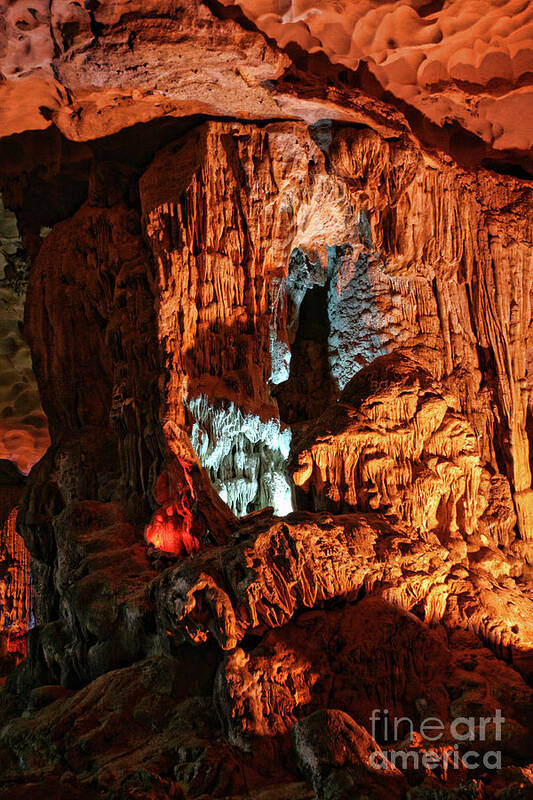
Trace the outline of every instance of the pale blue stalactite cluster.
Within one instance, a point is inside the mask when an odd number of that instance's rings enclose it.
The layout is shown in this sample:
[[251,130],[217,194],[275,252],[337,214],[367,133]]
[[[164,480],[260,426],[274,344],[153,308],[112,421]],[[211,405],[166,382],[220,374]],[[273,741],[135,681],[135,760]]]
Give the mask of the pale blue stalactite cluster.
[[278,419],[271,419],[265,422],[253,413],[244,413],[232,402],[212,404],[205,394],[189,399],[186,404],[194,420],[191,435],[192,444],[202,464],[209,474],[214,487],[235,514],[240,516],[271,505],[276,515],[283,516],[293,510],[291,488],[285,476],[292,434],[289,428],[283,427]]

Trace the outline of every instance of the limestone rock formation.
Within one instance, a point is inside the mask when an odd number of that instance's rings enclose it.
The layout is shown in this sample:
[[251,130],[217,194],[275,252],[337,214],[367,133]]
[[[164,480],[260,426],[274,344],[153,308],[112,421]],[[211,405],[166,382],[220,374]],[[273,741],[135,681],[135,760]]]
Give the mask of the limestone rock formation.
[[[532,51],[530,28],[533,13],[530,4],[511,0],[501,3],[480,3],[475,0],[430,3],[419,0],[382,4],[374,0],[365,3],[343,2],[324,2],[318,8],[309,3],[288,3],[278,7],[256,0],[221,0],[226,5],[238,5],[259,28],[283,46],[293,43],[310,53],[324,52],[332,62],[356,70],[363,63],[386,91],[437,124],[452,121],[492,144],[496,149],[511,148],[526,151],[531,148],[531,118],[523,116],[531,106],[530,76]],[[517,125],[516,112],[522,121]]]
[[[210,3],[167,0],[163,3],[117,0],[87,5],[39,0],[32,5],[17,0],[2,9],[0,32],[2,130],[7,134],[46,129],[52,122],[71,139],[87,141],[134,124],[168,116],[203,114],[250,119],[294,117],[310,122],[331,119],[374,125],[382,132],[404,130],[411,126],[430,143],[466,155],[460,134],[466,132],[466,146],[477,159],[529,161],[532,52],[530,4],[519,0],[480,3],[475,0],[432,3],[416,0],[322,3],[319,9],[302,3],[277,6],[255,0],[226,0]],[[399,112],[390,105],[400,106],[409,122]]]
[[[476,708],[494,714],[493,691],[504,705],[513,737],[529,742],[526,717],[508,698],[509,687],[526,710],[531,702],[524,679],[531,679],[530,498],[527,363],[520,339],[527,320],[515,310],[529,298],[527,185],[480,171],[475,184],[459,167],[430,162],[409,142],[387,141],[369,130],[330,129],[326,145],[302,124],[286,122],[263,126],[211,121],[159,150],[147,168],[93,159],[86,200],[73,217],[58,223],[42,243],[31,270],[25,324],[53,444],[29,479],[19,523],[33,557],[38,627],[29,640],[29,657],[12,686],[60,683],[72,690],[141,658],[184,658],[191,642],[206,648],[217,675],[213,692],[224,735],[261,774],[272,751],[285,759],[284,780],[295,779],[288,738],[291,725],[312,710],[342,704],[359,724],[368,725],[369,700],[352,688],[339,689],[344,675],[371,670],[368,660],[352,655],[358,633],[366,629],[365,610],[378,602],[390,623],[372,643],[370,652],[389,653],[401,628],[406,652],[421,648],[406,695],[393,687],[385,702],[419,721],[421,697],[432,696],[434,711],[450,724],[456,699],[467,692],[461,659],[476,665]],[[267,502],[261,485],[290,479],[283,469],[290,454],[297,512],[281,520],[261,510],[239,521],[224,503],[236,481],[239,515]],[[313,647],[299,633],[307,612],[317,614]],[[498,657],[504,690],[486,685]],[[338,675],[339,695],[320,686],[326,675]],[[288,432],[282,458],[274,456],[282,431]],[[487,283],[485,264],[496,260],[499,269]],[[326,654],[334,641],[345,642],[338,657]],[[500,324],[494,328],[487,312],[500,308]],[[263,446],[252,468],[253,438]],[[509,758],[526,757],[512,740]],[[219,424],[230,408],[234,427]],[[327,610],[331,602],[348,604],[345,611]],[[306,391],[313,380],[323,395]],[[391,665],[392,675],[412,668]],[[434,679],[423,670],[433,662]]]
[[485,546],[511,545],[516,521],[507,479],[496,474],[481,460],[476,432],[460,412],[456,397],[450,394],[415,360],[399,350],[376,359],[353,377],[341,394],[337,404],[327,409],[295,442],[294,482],[309,498],[309,505],[316,510],[327,509],[334,512],[353,510],[380,511],[395,519],[400,519],[421,535],[433,530],[443,539],[463,538],[462,545],[473,551],[476,539]]
[[33,626],[33,594],[31,580],[30,557],[23,540],[16,530],[17,513],[24,485],[24,479],[12,462],[1,459],[0,467],[0,681],[19,662],[26,656],[26,639],[28,631]]
[[307,713],[326,708],[341,708],[368,729],[374,710],[387,709],[376,718],[374,734],[386,743],[384,725],[387,719],[405,720],[397,730],[398,740],[410,733],[406,720],[412,720],[416,731],[425,718],[438,718],[448,730],[444,741],[454,743],[449,731],[450,723],[475,702],[479,716],[493,717],[502,697],[514,697],[513,704],[506,703],[506,725],[501,747],[512,756],[527,759],[533,743],[528,726],[533,700],[532,689],[508,666],[504,665],[469,632],[429,625],[413,614],[404,611],[384,593],[377,593],[345,608],[301,614],[291,623],[268,633],[257,647],[248,651],[238,648],[226,657],[218,676],[220,713],[230,742],[246,750],[259,750],[271,731],[275,731],[277,748],[287,747],[288,734]]
[[[15,0],[0,10],[0,225],[3,352],[0,365],[0,452],[30,475],[24,481],[11,463],[1,470],[0,625],[26,635],[27,657],[9,673],[0,695],[0,797],[8,797],[310,800],[477,798],[499,800],[533,791],[533,487],[531,135],[531,7],[520,0],[355,2],[272,6],[255,0],[192,0],[25,3]],[[440,727],[437,743],[423,732],[428,717]],[[408,749],[415,761],[397,765],[393,756]],[[470,729],[466,739],[457,734],[457,719]]]
[[[364,592],[371,591],[396,606],[415,611],[429,624],[442,621],[453,628],[473,630],[500,654],[504,653],[530,678],[533,668],[530,651],[533,632],[531,621],[531,592],[521,579],[512,578],[505,566],[499,574],[497,548],[492,558],[488,547],[480,555],[475,549],[470,562],[466,547],[457,547],[453,539],[449,546],[443,545],[435,534],[421,537],[397,524],[393,527],[381,516],[370,514],[340,516],[295,514],[282,521],[244,526],[239,542],[205,552],[169,569],[156,581],[155,590],[161,616],[169,631],[184,630],[190,639],[199,643],[213,636],[224,650],[232,650],[250,634],[285,625],[300,611],[335,598],[354,601]],[[507,620],[512,615],[516,623],[510,629]]]

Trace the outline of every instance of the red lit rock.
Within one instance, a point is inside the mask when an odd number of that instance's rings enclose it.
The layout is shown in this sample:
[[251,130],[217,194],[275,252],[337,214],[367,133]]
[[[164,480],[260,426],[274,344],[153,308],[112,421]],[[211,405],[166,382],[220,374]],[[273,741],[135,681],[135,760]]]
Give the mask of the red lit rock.
[[26,639],[27,633],[33,622],[33,604],[30,563],[30,555],[22,539],[16,531],[18,509],[24,484],[23,477],[12,463],[7,461],[0,461],[0,673],[4,674],[14,667],[26,654]]
[[199,548],[199,541],[191,532],[193,521],[192,514],[178,503],[170,503],[157,511],[146,529],[146,541],[161,551],[184,556],[189,555]]
[[171,553],[185,557],[198,549],[200,542],[194,532],[200,533],[200,527],[194,516],[193,509],[196,495],[189,471],[191,465],[184,462],[180,464],[184,480],[179,490],[175,481],[172,487],[169,471],[162,473],[159,477],[154,490],[155,499],[161,506],[148,525],[145,533],[147,542],[163,552]]

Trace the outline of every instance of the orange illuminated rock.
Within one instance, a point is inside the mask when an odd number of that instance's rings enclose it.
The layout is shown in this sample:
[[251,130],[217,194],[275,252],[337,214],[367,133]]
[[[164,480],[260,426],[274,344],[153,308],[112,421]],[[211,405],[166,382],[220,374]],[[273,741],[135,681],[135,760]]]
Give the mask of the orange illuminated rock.
[[[214,638],[224,650],[232,650],[250,634],[284,626],[298,613],[337,598],[353,603],[363,592],[377,594],[393,606],[417,611],[427,624],[442,623],[451,630],[456,628],[473,631],[489,646],[509,660],[528,677],[533,674],[531,613],[533,600],[528,584],[509,576],[510,568],[495,574],[491,564],[483,565],[479,544],[459,546],[453,537],[444,545],[433,532],[423,535],[398,523],[391,525],[383,516],[368,513],[333,516],[298,512],[283,521],[244,522],[238,540],[223,547],[205,551],[168,570],[154,582],[153,591],[165,629],[178,635],[183,631],[194,641],[199,643]],[[484,552],[499,553],[495,543]],[[508,563],[519,567],[511,555]]]
[[[345,608],[303,613],[288,625],[268,633],[257,648],[238,648],[226,656],[217,678],[219,706],[228,737],[233,744],[245,750],[260,749],[259,741],[273,732],[285,748],[288,744],[287,736],[296,721],[321,708],[341,708],[382,743],[400,741],[419,729],[421,722],[429,716],[443,721],[441,743],[453,741],[449,729],[450,722],[475,703],[477,716],[493,717],[505,697],[507,727],[502,747],[515,757],[520,752],[526,759],[533,740],[530,733],[528,717],[533,707],[533,692],[524,680],[509,666],[503,664],[470,633],[462,631],[447,632],[440,626],[427,626],[416,616],[379,597],[371,596]],[[521,745],[516,734],[526,737]],[[394,719],[404,721],[393,728]],[[491,748],[488,740],[482,747]]]
[[321,3],[319,7],[307,2],[291,2],[275,8],[268,0],[221,0],[225,6],[235,5],[241,8],[246,16],[283,48],[293,43],[309,53],[324,52],[333,63],[355,70],[364,64],[385,90],[394,97],[419,111],[435,124],[444,125],[452,120],[491,144],[497,149],[512,148],[528,151],[532,144],[533,118],[531,114],[532,97],[528,79],[533,65],[533,40],[531,36],[532,7],[518,0],[482,3],[477,0],[454,0],[444,3],[429,3],[419,0],[383,4],[376,0],[361,3],[354,0]]
[[0,581],[0,645],[3,655],[12,654],[21,658],[26,655],[26,635],[31,623],[31,584],[29,555],[22,540],[15,531],[18,508],[14,507],[3,526],[1,538],[2,564],[2,577]]
[[[458,400],[449,393],[415,360],[400,350],[380,357],[356,374],[341,393],[338,402],[301,433],[295,443],[294,483],[309,497],[308,504],[318,510],[326,508],[330,511],[380,511],[394,519],[401,519],[421,534],[433,530],[444,540],[462,535],[466,544],[476,532],[484,533],[484,544],[510,543],[516,521],[509,489],[500,479],[495,479],[482,461],[475,431],[460,412]],[[500,494],[493,498],[493,484]]]
[[[114,133],[134,124],[164,117],[201,114],[250,119],[297,118],[310,122],[328,118],[374,125],[382,132],[411,129],[440,149],[453,149],[468,159],[503,157],[527,161],[532,141],[530,74],[532,70],[531,7],[520,0],[480,3],[476,0],[432,4],[416,0],[321,3],[319,9],[305,3],[276,6],[260,0],[224,0],[220,3],[124,0],[86,5],[38,0],[31,6],[17,0],[0,12],[1,130],[7,134],[44,129],[53,123],[71,139],[86,140]],[[463,133],[471,136],[470,149],[458,140]]]
[[[167,388],[169,418],[177,427],[186,424],[185,399],[205,396],[215,409],[225,400],[263,419],[279,416],[290,423],[315,417],[365,363],[400,348],[410,351],[451,400],[450,412],[465,415],[470,439],[491,474],[485,493],[493,491],[503,497],[498,474],[509,479],[522,539],[530,540],[533,517],[528,433],[529,363],[523,344],[530,322],[516,310],[528,303],[531,281],[527,208],[531,196],[528,184],[478,171],[475,181],[466,171],[432,161],[406,142],[386,141],[371,131],[340,130],[323,142],[302,125],[284,122],[258,128],[230,123],[210,123],[160,152],[140,180],[144,227],[157,266],[159,335],[169,364]],[[504,327],[492,324],[490,308],[499,307]],[[304,313],[315,320],[315,333],[309,332]],[[422,412],[430,419],[437,401]]]

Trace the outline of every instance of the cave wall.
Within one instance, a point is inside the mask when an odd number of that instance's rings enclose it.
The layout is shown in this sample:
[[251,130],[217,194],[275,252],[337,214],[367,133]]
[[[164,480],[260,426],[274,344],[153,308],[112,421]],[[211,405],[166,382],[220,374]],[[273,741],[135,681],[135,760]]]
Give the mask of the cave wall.
[[0,56],[2,60],[2,129],[6,135],[55,126],[72,141],[88,141],[152,119],[202,114],[253,120],[296,118],[311,123],[326,119],[371,125],[382,133],[414,131],[419,138],[471,163],[501,164],[503,169],[524,167],[531,172],[531,6],[523,0],[480,3],[476,0],[429,3],[424,0],[404,0],[386,5],[375,0],[363,3],[322,3],[320,9],[291,5],[275,8],[255,0],[208,2],[112,0],[85,8],[73,3],[36,1],[31,5],[19,0],[0,10]]
[[[4,453],[32,471],[23,489],[7,492],[10,588],[0,592],[2,620],[16,608],[19,627],[29,621],[29,558],[36,625],[27,634],[27,657],[10,675],[0,696],[0,773],[10,791],[80,799],[114,793],[118,797],[331,800],[406,796],[407,780],[391,767],[378,776],[367,758],[387,741],[368,724],[373,706],[413,717],[439,716],[447,731],[456,716],[505,714],[504,768],[469,788],[500,800],[502,787],[531,782],[533,642],[532,608],[531,189],[529,98],[531,8],[523,2],[394,2],[277,9],[244,2],[140,2],[16,3],[0,10],[0,149],[2,300],[8,304],[0,369],[2,421],[15,444]],[[413,771],[414,796],[447,788],[446,777]]]

